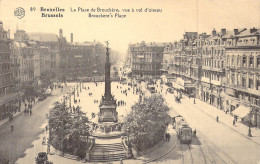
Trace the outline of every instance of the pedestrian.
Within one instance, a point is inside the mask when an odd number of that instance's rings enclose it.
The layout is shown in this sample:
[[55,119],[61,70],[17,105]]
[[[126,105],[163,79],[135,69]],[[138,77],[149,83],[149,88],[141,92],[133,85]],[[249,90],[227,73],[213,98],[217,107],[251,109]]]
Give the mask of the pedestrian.
[[12,125],[11,124],[10,129],[11,133],[15,132],[14,131],[14,126]]
[[168,134],[168,143],[170,141],[170,137],[171,137],[169,133]]
[[50,154],[50,144],[48,144],[47,149],[47,154]]
[[42,145],[45,145],[46,143],[46,137],[43,137]]
[[233,126],[235,126],[235,118],[233,121]]
[[194,137],[196,137],[196,129],[194,129],[193,136]]
[[47,134],[48,129],[48,125],[47,124],[45,128],[46,132]]
[[219,121],[219,117],[217,115],[216,120],[217,123]]

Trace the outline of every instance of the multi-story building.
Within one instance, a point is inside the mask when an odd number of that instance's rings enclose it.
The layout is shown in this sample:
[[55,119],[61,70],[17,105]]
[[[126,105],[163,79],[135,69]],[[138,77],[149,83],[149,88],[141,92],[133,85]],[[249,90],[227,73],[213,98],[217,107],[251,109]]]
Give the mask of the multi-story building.
[[175,42],[169,46],[169,49],[166,48],[164,51],[168,57],[167,57],[169,61],[166,67],[168,73],[172,75],[175,79],[173,83],[174,87],[181,91],[188,94],[189,95],[194,95],[195,89],[194,81],[194,77],[197,73],[195,68],[194,70],[194,60],[193,55],[194,55],[196,51],[194,48],[194,42],[197,37],[197,33],[195,32],[186,32],[183,36],[183,40],[182,38],[179,42]]
[[42,77],[45,76],[44,78],[56,78],[59,76],[59,72],[60,52],[59,39],[57,35],[56,34],[42,33],[28,33],[28,37],[30,41],[32,41],[36,42],[38,47],[37,51],[40,51],[40,68],[41,70],[41,65],[43,69],[40,71]]
[[148,44],[143,41],[143,42],[135,44],[131,44],[130,46],[131,58],[131,66],[132,76],[137,77],[145,78],[146,77],[154,77],[162,75],[162,71],[163,53],[166,43],[157,43],[153,42]]
[[61,54],[60,63],[61,76],[63,80],[67,79],[76,80],[87,77],[99,76],[104,74],[104,67],[101,66],[104,65],[105,61],[104,55],[105,53],[105,49],[104,45],[98,42],[87,42],[81,43],[73,42],[73,34],[71,34],[71,42],[67,42],[65,38],[63,36],[62,29],[60,29],[59,37],[60,45],[60,50]]
[[[31,86],[31,84],[34,80],[34,52],[33,47],[29,42],[27,33],[23,30],[17,30],[15,34],[14,35],[14,39],[12,45],[12,57],[13,55],[15,60],[16,58],[19,67],[18,68],[14,67],[14,72],[17,73],[16,79],[18,76],[17,89],[22,90],[28,90],[28,87],[26,86]],[[13,63],[14,65],[16,64],[14,63]]]
[[10,33],[4,30],[3,25],[3,24],[0,20],[0,120],[7,118],[13,113],[17,111],[18,109],[18,104],[19,92],[14,92],[14,81],[12,73],[13,73],[12,68],[11,51],[10,47],[11,47]]
[[234,29],[234,33],[227,39],[226,50],[226,95],[226,110],[232,111],[234,110],[236,111],[232,112],[241,117],[248,115],[248,119],[252,121],[251,123],[256,126],[260,127],[260,116],[259,112],[260,108],[260,29],[253,28],[241,31],[238,29]]
[[258,126],[260,121],[259,114],[260,102],[259,98],[260,92],[260,78],[259,74],[260,56],[260,42],[259,38],[260,34],[260,30],[255,28],[251,29],[242,28],[229,31],[222,29],[218,34],[214,28],[210,36],[203,32],[196,37],[193,33],[194,39],[187,39],[188,37],[184,35],[184,38],[178,42],[174,42],[171,46],[165,47],[164,56],[163,68],[167,70],[168,74],[175,77],[175,81],[172,83],[173,87],[182,92],[191,95],[195,91],[196,97],[205,102],[222,110],[229,112],[234,115],[244,119],[252,120],[252,124]]
[[227,33],[226,29],[222,29],[221,32],[217,33],[215,29],[213,29],[211,36],[206,37],[203,41],[200,42],[199,47],[200,49],[201,47],[200,55],[202,56],[201,79],[200,94],[200,98],[201,100],[210,104],[218,108],[223,110],[224,108],[224,101],[225,93],[224,95],[225,87],[225,47],[227,36],[229,36],[229,33]]

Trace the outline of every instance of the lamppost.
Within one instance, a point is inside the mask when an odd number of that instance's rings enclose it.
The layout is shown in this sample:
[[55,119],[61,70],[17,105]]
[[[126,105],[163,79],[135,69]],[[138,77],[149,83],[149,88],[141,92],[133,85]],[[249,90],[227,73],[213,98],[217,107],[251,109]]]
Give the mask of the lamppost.
[[196,96],[196,90],[194,88],[194,104],[196,104],[195,98]]
[[76,91],[75,90],[75,85],[74,88],[74,103],[76,99],[75,98]]
[[82,84],[80,80],[80,92],[82,92]]
[[71,89],[69,92],[69,107],[71,110]]
[[249,122],[248,120],[249,126],[248,124],[249,127],[248,132],[248,136],[251,137],[252,137],[251,130],[251,116],[252,112],[251,99],[250,101],[250,107],[249,118]]
[[77,84],[77,97],[79,97],[79,88],[78,90],[79,86]]

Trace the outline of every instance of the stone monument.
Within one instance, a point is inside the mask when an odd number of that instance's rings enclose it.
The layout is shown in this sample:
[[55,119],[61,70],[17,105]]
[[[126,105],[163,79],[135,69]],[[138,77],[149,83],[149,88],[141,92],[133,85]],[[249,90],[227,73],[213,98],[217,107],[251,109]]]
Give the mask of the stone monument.
[[98,120],[98,122],[102,123],[103,122],[118,122],[118,114],[116,110],[117,105],[116,103],[116,99],[115,101],[114,96],[111,95],[111,89],[110,72],[110,68],[111,66],[109,56],[109,50],[108,46],[109,44],[107,40],[106,45],[107,43],[106,52],[107,50],[106,55],[105,72],[105,93],[101,100],[99,107],[100,108],[100,112]]

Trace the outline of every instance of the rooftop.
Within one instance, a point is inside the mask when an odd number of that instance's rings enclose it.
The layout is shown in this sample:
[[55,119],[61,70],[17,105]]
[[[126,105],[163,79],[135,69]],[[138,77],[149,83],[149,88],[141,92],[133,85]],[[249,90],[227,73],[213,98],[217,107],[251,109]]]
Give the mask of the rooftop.
[[46,33],[28,33],[29,39],[30,40],[32,40],[42,42],[58,42],[58,36],[56,34]]

